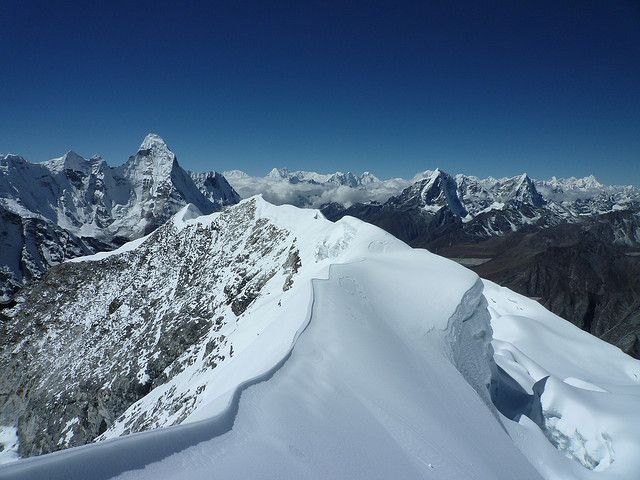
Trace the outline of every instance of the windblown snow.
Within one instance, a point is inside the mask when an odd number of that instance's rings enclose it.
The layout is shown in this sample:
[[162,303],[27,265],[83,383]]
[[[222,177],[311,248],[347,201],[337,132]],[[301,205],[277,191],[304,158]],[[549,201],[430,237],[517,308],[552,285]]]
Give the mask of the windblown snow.
[[[161,313],[147,312],[159,346],[163,335],[189,326],[189,317],[179,316],[188,307],[211,312],[210,330],[194,337],[162,372],[162,381],[150,382],[143,364],[133,373],[141,384],[151,382],[151,390],[123,410],[91,444],[0,466],[0,478],[119,478],[123,479],[194,478],[315,478],[554,479],[633,479],[640,469],[640,363],[555,316],[535,302],[480,279],[470,270],[423,250],[413,249],[377,228],[348,216],[332,224],[317,211],[270,204],[256,196],[223,211],[201,217],[193,206],[184,207],[166,226],[118,251],[77,259],[67,273],[72,276],[135,263],[136,268],[121,272],[136,289],[151,288],[168,304]],[[68,318],[74,322],[73,335],[89,336],[96,319],[82,317],[111,309],[114,297],[119,299],[110,319],[110,333],[134,324],[126,320],[142,307],[131,301],[129,289],[109,274],[90,286],[94,305]],[[59,438],[73,446],[74,416],[63,421]],[[148,340],[139,356],[152,362],[160,353]],[[22,306],[20,298],[11,318],[19,318]],[[126,349],[137,348],[128,333]],[[66,308],[80,308],[81,298]],[[110,374],[129,376],[112,367]],[[167,260],[152,259],[162,251]],[[157,428],[137,435],[121,435]],[[204,272],[211,278],[194,278]]]

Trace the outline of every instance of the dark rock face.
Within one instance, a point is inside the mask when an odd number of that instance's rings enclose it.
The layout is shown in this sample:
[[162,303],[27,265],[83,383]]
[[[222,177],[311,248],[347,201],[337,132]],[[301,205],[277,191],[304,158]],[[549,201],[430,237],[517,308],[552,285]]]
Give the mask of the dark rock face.
[[[566,237],[562,242],[553,238],[554,232],[541,231],[515,241],[514,245],[505,247],[504,251],[487,263],[472,267],[478,274],[525,295],[538,298],[546,308],[596,336],[616,345],[632,356],[640,358],[639,342],[640,336],[640,257],[628,255],[628,249],[614,246],[589,231],[582,231],[576,226],[573,240]],[[532,244],[541,245],[540,250],[530,248]]]
[[217,171],[200,173],[190,171],[189,174],[191,178],[200,191],[204,194],[207,199],[218,208],[224,206],[236,204],[240,201],[240,197],[237,192],[233,189],[224,176]]
[[70,258],[94,253],[101,249],[109,249],[106,245],[96,240],[82,239],[46,220],[37,218],[23,218],[0,206],[0,302],[7,302],[24,282],[30,281],[39,277],[41,273],[51,266]]
[[286,231],[255,215],[255,203],[250,201],[218,214],[209,224],[183,228],[171,222],[155,231],[137,250],[99,260],[62,264],[49,269],[39,281],[28,284],[16,297],[14,305],[0,310],[0,425],[17,425],[22,456],[36,455],[91,442],[117,423],[120,433],[130,433],[181,422],[192,410],[205,386],[195,386],[191,394],[173,394],[171,390],[155,399],[151,407],[135,407],[124,417],[123,413],[137,401],[187,368],[198,368],[198,372],[214,369],[233,354],[228,332],[233,330],[239,317],[261,293],[266,282],[278,272],[289,285],[300,264],[294,238]]

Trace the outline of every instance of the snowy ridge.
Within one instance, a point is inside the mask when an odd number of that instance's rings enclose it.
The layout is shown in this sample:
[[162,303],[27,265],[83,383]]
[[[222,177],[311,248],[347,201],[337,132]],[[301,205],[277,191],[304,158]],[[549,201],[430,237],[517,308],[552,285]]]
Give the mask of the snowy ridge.
[[[376,451],[365,452],[354,442],[345,441],[344,445],[354,445],[337,458],[328,446],[341,431],[330,427],[312,427],[323,446],[307,444],[298,437],[295,442],[299,454],[272,451],[266,456],[260,453],[271,448],[261,440],[274,432],[272,422],[286,428],[277,435],[285,439],[299,429],[300,422],[274,419],[264,425],[250,425],[251,437],[256,440],[242,448],[242,454],[264,459],[255,465],[260,471],[289,476],[296,472],[307,478],[324,478],[335,475],[349,476],[350,458],[360,455],[376,461],[362,470],[362,465],[351,472],[366,478],[383,478],[394,469],[411,476],[437,469],[445,474],[480,472],[485,478],[509,478],[518,472],[522,478],[537,478],[496,422],[491,411],[446,359],[455,357],[443,339],[448,338],[460,341],[463,336],[471,341],[463,350],[488,352],[486,343],[477,343],[475,327],[466,334],[461,333],[473,324],[474,312],[459,307],[461,299],[470,300],[470,307],[481,298],[481,285],[471,273],[447,261],[423,252],[393,248],[369,237],[366,258],[356,258],[348,263],[327,264],[326,280],[311,279],[311,290],[302,284],[298,288],[307,292],[295,303],[306,308],[293,310],[302,314],[295,321],[297,328],[279,356],[265,362],[264,355],[274,340],[273,335],[282,335],[283,331],[262,330],[260,337],[268,336],[252,354],[240,352],[236,358],[264,365],[273,365],[237,385],[220,400],[201,407],[202,414],[212,419],[166,431],[165,443],[172,438],[184,448],[185,436],[192,446],[183,451],[188,455],[190,450],[204,448],[214,456],[210,465],[200,466],[208,470],[213,464],[220,477],[259,474],[233,456],[221,456],[215,452],[241,451],[232,447],[237,436],[244,439],[244,420],[254,418],[252,413],[242,413],[246,409],[252,410],[253,398],[269,398],[275,394],[269,418],[291,412],[291,402],[305,409],[326,404],[325,409],[343,411],[344,407],[321,381],[308,383],[304,389],[318,384],[300,398],[301,389],[291,391],[279,384],[270,387],[269,383],[290,374],[284,372],[292,361],[294,366],[321,363],[316,371],[305,368],[300,372],[312,376],[321,375],[325,382],[335,378],[338,371],[347,372],[347,376],[337,375],[338,382],[347,381],[357,394],[348,401],[366,401],[365,408],[381,422],[382,431],[370,430],[374,424],[366,414],[351,425],[364,439],[373,434],[375,442],[368,443],[367,449],[376,444]],[[133,468],[157,459],[159,448],[166,456],[168,448],[157,445],[159,431],[130,438],[120,446],[116,441],[78,450],[81,460],[61,454],[35,458],[5,469],[14,478],[35,478],[44,470],[55,479],[57,472],[70,478],[82,478],[90,470],[95,477],[95,464],[105,465],[104,479],[121,469]],[[464,427],[470,446],[475,435],[490,435],[495,441],[489,452],[492,462],[478,457],[465,463],[447,461],[446,453],[457,435],[450,432],[449,420],[443,421],[444,403],[436,409],[433,403],[425,403],[426,393],[435,385],[439,385],[445,379],[467,406],[468,424]],[[464,281],[448,284],[454,288],[439,289],[438,302],[426,298],[424,303],[431,308],[424,321],[416,322],[416,313],[425,311],[423,305],[416,305],[404,313],[397,312],[396,303],[386,296],[388,274],[398,282],[407,270],[416,272],[431,263],[430,270],[442,272],[442,268]],[[422,444],[421,438],[405,427],[417,421],[422,428],[437,429],[445,444],[434,450]],[[358,368],[339,367],[334,362],[343,362],[347,349],[361,351],[352,358]],[[312,451],[316,459],[302,471],[295,464],[296,455],[309,455]],[[405,398],[409,403],[398,404],[381,387],[390,391],[413,391]],[[199,473],[174,470],[164,471],[159,476],[175,478],[185,475],[189,478]],[[415,292],[394,289],[394,300],[415,297]],[[363,382],[363,368],[375,368],[379,375]],[[223,443],[217,446],[196,443],[203,441],[202,433],[204,426],[212,437],[207,443]],[[424,279],[432,278],[423,287],[432,290],[439,281],[427,271]],[[327,244],[328,249],[316,249],[319,258],[339,252]],[[260,215],[273,216],[272,207],[264,204],[258,207]],[[428,375],[419,387],[412,385],[419,371]],[[373,329],[362,329],[364,319],[372,315],[376,319],[371,325]],[[300,343],[311,327],[320,330],[305,343]],[[406,353],[408,348],[427,363],[418,362]],[[401,412],[404,418],[399,431],[394,417]],[[289,224],[289,215],[277,212],[283,224]],[[346,313],[357,316],[351,321],[339,320]],[[386,273],[371,279],[371,272],[381,269]],[[351,343],[359,335],[365,335],[363,344]],[[389,342],[391,351],[384,354],[381,347]],[[451,402],[450,392],[439,401]],[[134,477],[144,476],[147,472],[131,472]],[[121,459],[125,443],[128,460]],[[501,455],[501,467],[496,469],[497,455]],[[386,403],[385,414],[380,408],[379,401]],[[486,330],[488,317],[485,313],[482,318]],[[332,362],[323,366],[325,355]],[[399,260],[406,269],[396,269]],[[267,389],[256,397],[256,389]],[[356,411],[350,410],[343,413],[353,416]],[[310,433],[306,436],[307,442],[315,437]],[[331,334],[331,342],[321,336]],[[388,408],[396,410],[390,418]],[[408,376],[406,368],[416,371]],[[273,412],[273,405],[283,405]],[[152,468],[148,475],[158,475]],[[475,416],[479,408],[481,421]],[[424,348],[425,339],[431,347]],[[354,241],[359,236],[352,231]],[[133,450],[141,456],[130,454]]]
[[[534,464],[538,464],[547,478],[604,479],[632,479],[640,469],[638,453],[640,446],[640,413],[636,407],[640,401],[640,362],[624,354],[617,348],[592,336],[549,312],[536,302],[490,282],[484,281],[494,333],[493,343],[496,361],[527,393],[532,394],[536,383],[542,381],[540,403],[542,416],[539,429],[527,416],[520,418],[519,424],[507,423],[513,438],[523,442],[521,448]],[[534,438],[545,436],[557,450],[552,450],[545,445],[532,449],[524,445],[535,442]],[[558,449],[566,457],[561,459],[556,458]]]
[[[9,389],[29,359],[29,396],[0,409],[0,425],[19,414],[20,451],[30,453],[49,440],[40,436],[41,407],[52,414],[47,432],[53,445],[73,446],[99,439],[97,444],[12,463],[0,469],[0,478],[39,478],[45,471],[50,478],[112,478],[188,478],[213,475],[220,478],[360,478],[419,477],[499,479],[528,478],[623,479],[636,469],[640,440],[635,424],[640,363],[559,319],[534,302],[480,280],[470,270],[423,250],[414,250],[379,229],[349,217],[331,224],[318,211],[271,205],[256,196],[222,212],[200,217],[193,206],[184,207],[170,222],[143,241],[105,257],[90,257],[52,269],[47,283],[35,284],[9,313],[7,341],[13,342],[13,327],[22,332],[21,322],[52,313],[39,310],[39,299],[54,298],[62,308],[43,333],[33,332],[26,342],[17,336],[12,348],[23,359],[0,358],[0,384]],[[533,407],[519,406],[512,420],[498,414],[492,403],[495,394],[508,401],[512,413],[519,397],[540,405],[540,416]],[[138,397],[127,406],[110,404],[121,386],[139,382]],[[525,392],[505,397],[498,366]],[[101,409],[84,418],[83,397],[101,397]],[[41,390],[49,377],[66,391]],[[80,375],[98,388],[96,392],[72,381]],[[571,413],[594,411],[607,412],[601,418],[589,412],[576,419]],[[81,350],[102,341],[97,351]],[[70,367],[73,377],[60,379]],[[36,421],[33,438],[28,425]],[[12,408],[27,400],[18,413]],[[150,433],[130,434],[160,427]],[[96,324],[108,330],[94,331]]]

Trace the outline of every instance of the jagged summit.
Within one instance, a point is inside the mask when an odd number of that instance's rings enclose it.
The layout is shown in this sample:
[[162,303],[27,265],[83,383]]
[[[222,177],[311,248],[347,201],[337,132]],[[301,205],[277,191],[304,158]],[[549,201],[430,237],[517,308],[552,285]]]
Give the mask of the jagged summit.
[[[283,181],[292,184],[297,184],[301,183],[305,184],[346,186],[353,188],[357,188],[380,183],[379,179],[367,171],[360,175],[356,175],[351,172],[345,172],[339,171],[324,174],[313,171],[293,170],[286,168],[272,168],[264,178],[273,181]],[[232,171],[234,177],[239,178],[246,178],[245,172]]]
[[283,178],[281,179],[287,178],[287,177],[290,173],[289,169],[283,168],[273,168],[268,172],[267,177],[270,178],[279,178],[277,179]]
[[147,174],[151,173],[154,176],[169,176],[177,161],[176,156],[170,149],[164,140],[158,135],[154,133],[150,133],[145,137],[136,154],[129,158],[128,164],[130,164],[130,168],[138,168],[137,165],[142,165],[142,168],[153,168],[152,172],[147,172]]
[[144,150],[157,149],[166,150],[170,151],[169,147],[162,137],[155,133],[150,133],[146,135],[146,136],[140,146],[139,150]]
[[458,195],[456,181],[452,176],[437,167],[434,171],[424,171],[426,177],[413,184],[405,189],[398,195],[389,199],[387,203],[391,208],[416,209],[431,214],[439,212],[446,207],[455,215],[463,218],[467,216],[467,212]]
[[366,185],[373,184],[377,182],[380,182],[380,179],[372,173],[368,171],[364,171],[360,177],[360,181],[361,185]]
[[[203,175],[199,184],[178,164],[175,155],[160,136],[152,133],[146,136],[137,152],[123,165],[112,167],[97,155],[88,160],[72,150],[64,155],[38,164],[30,163],[18,156],[9,155],[0,157],[0,203],[12,216],[9,235],[13,238],[25,238],[30,248],[23,248],[21,242],[15,241],[10,245],[1,247],[0,258],[0,299],[5,284],[18,285],[25,279],[36,276],[48,267],[73,256],[116,247],[124,241],[134,239],[147,234],[164,223],[185,205],[190,203],[206,214],[239,201],[239,196],[220,174],[212,173]],[[19,219],[38,219],[37,231],[19,233],[19,229],[32,228],[33,221],[26,222]],[[0,224],[0,240],[3,233]]]
[[592,174],[581,178],[572,177],[564,178],[559,178],[553,175],[549,180],[541,181],[552,187],[562,190],[569,189],[567,190],[578,189],[599,189],[605,187],[602,183],[598,181],[596,177]]
[[[507,181],[506,183],[511,190],[509,194],[510,200],[514,200],[520,202],[529,204],[535,207],[541,207],[545,202],[543,198],[537,190],[534,183],[526,173],[522,173],[519,177],[515,177],[515,181],[511,182]],[[509,185],[513,182],[513,186]]]
[[91,168],[91,163],[83,157],[74,151],[70,150],[62,156],[43,162],[42,165],[51,170],[57,172],[68,170],[84,172]]

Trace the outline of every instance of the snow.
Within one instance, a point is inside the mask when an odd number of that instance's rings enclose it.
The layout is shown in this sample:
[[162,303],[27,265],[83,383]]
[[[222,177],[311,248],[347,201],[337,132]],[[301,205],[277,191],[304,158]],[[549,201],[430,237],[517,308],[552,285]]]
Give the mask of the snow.
[[[617,348],[592,336],[546,310],[539,303],[484,280],[493,326],[495,356],[497,363],[504,369],[530,394],[533,384],[547,376],[541,400],[544,421],[543,430],[548,439],[567,457],[574,461],[560,464],[566,478],[556,473],[561,478],[633,479],[640,471],[640,411],[637,407],[640,403],[640,362],[626,355]],[[531,435],[532,426],[521,420],[521,425],[513,428],[520,434]],[[536,453],[525,446],[524,452],[535,462]]]
[[98,261],[112,256],[118,255],[135,250],[139,246],[147,240],[152,234],[148,235],[126,243],[120,247],[114,250],[110,251],[101,252],[91,255],[73,258],[66,261],[68,262]]
[[70,442],[74,434],[73,430],[73,426],[79,423],[79,419],[76,417],[73,419],[68,421],[65,425],[64,429],[65,435],[58,443],[60,445],[64,447],[68,447]]
[[[438,302],[428,295],[400,313],[391,300],[407,299],[421,289],[417,284],[412,292],[402,289],[406,280],[402,272],[405,267],[412,273],[428,267],[427,273],[435,273],[441,265],[425,262],[424,255],[406,255],[402,252],[381,258],[334,266],[327,280],[314,282],[314,301],[308,326],[295,345],[290,357],[269,381],[251,387],[243,392],[232,430],[209,441],[203,442],[142,470],[129,472],[119,478],[303,478],[418,478],[435,474],[440,478],[538,478],[502,430],[490,411],[439,350],[449,316],[453,315],[449,295],[459,297],[460,289],[436,289],[444,295]],[[427,291],[435,291],[437,280],[434,276],[422,286]],[[462,289],[474,283],[471,275],[467,282],[459,285]],[[371,276],[372,270],[384,275]],[[456,274],[445,269],[444,274]]]
[[0,158],[0,203],[10,210],[25,218],[35,217],[45,219],[79,236],[96,238],[109,243],[114,237],[137,238],[150,231],[148,222],[152,228],[164,222],[183,205],[192,203],[205,214],[237,201],[237,195],[221,175],[210,172],[199,176],[203,183],[209,178],[207,185],[198,186],[190,176],[179,165],[175,155],[159,135],[151,133],[144,138],[137,153],[129,158],[125,164],[117,167],[111,167],[98,156],[87,160],[72,151],[61,157],[37,164],[29,163],[20,157],[9,155]]
[[[266,222],[283,232],[282,249],[287,251],[293,238],[302,264],[290,289],[283,289],[283,274],[274,275],[254,302],[224,332],[235,352],[214,369],[203,369],[200,358],[131,406],[97,443],[15,463],[0,470],[0,478],[80,478],[93,477],[131,479],[188,478],[366,478],[583,479],[608,480],[637,478],[640,462],[640,363],[552,314],[536,302],[478,278],[473,272],[424,250],[413,249],[379,229],[348,216],[332,224],[318,211],[271,205],[260,197],[253,197],[225,212],[201,216],[190,204],[175,215],[170,226],[178,236],[188,238],[223,218],[254,204],[257,221]],[[495,411],[488,388],[498,365],[531,397],[540,389],[541,425],[524,415],[514,422]],[[155,415],[156,426],[173,425],[176,412],[155,410],[165,396],[196,395],[195,403],[180,425],[124,437],[126,419],[144,412]],[[152,235],[113,254],[131,253],[153,239]],[[274,260],[266,256],[253,267],[268,272]],[[216,251],[197,251],[194,255],[216,255]]]
[[[210,379],[206,390],[214,392],[179,428],[163,431],[165,443],[183,443],[172,456],[157,455],[159,431],[27,460],[8,472],[17,478],[36,478],[44,467],[54,479],[63,472],[67,478],[81,478],[100,466],[108,476],[114,473],[112,455],[120,462],[125,451],[136,469],[123,472],[119,478],[417,478],[435,474],[440,478],[519,479],[540,478],[504,432],[485,396],[472,389],[462,370],[486,383],[490,371],[488,343],[477,338],[487,338],[488,320],[480,282],[472,272],[425,251],[411,249],[376,228],[350,218],[333,226],[315,212],[286,207],[275,208],[258,200],[258,216],[276,221],[280,227],[294,228],[300,243],[302,264],[310,266],[288,295],[280,295],[281,307],[276,306],[275,291],[238,324],[248,339],[227,366],[225,375]],[[188,222],[205,224],[211,218],[203,217]],[[326,248],[319,256],[317,237]]]
[[[0,465],[15,461],[19,459],[18,451],[19,441],[16,428],[8,426],[0,426]],[[0,469],[0,477],[2,473]]]

